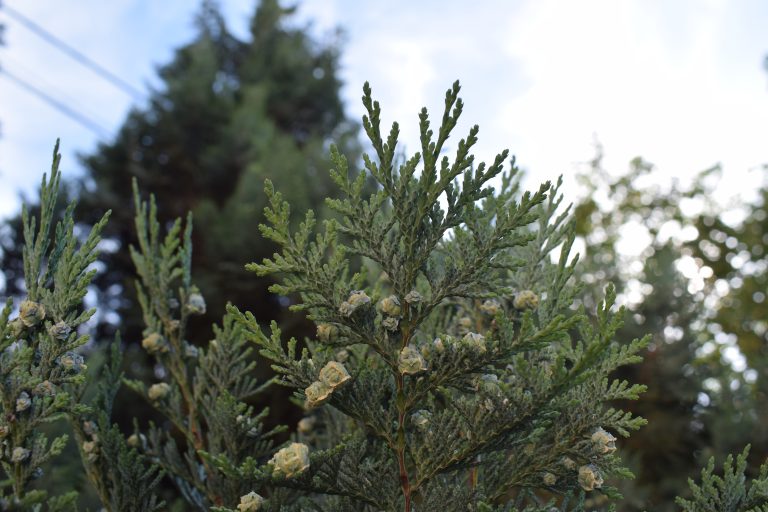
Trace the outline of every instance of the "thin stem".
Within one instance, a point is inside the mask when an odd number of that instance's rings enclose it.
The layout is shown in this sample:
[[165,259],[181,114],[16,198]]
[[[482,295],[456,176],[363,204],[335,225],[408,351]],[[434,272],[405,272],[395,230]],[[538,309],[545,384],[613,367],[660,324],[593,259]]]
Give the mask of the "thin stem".
[[[197,452],[206,448],[205,446],[194,397],[189,385],[190,379],[187,378],[187,368],[182,358],[184,329],[187,321],[187,314],[182,310],[181,318],[179,322],[179,327],[176,335],[171,338],[175,349],[171,359],[171,364],[170,369],[178,385],[187,409],[188,423],[188,433],[187,438],[190,439],[195,450]],[[209,497],[215,506],[223,506],[223,499],[219,494],[215,494]],[[213,470],[205,459],[200,459],[207,475],[215,474]],[[186,303],[186,297],[182,296],[182,297]]]
[[[396,382],[397,392],[396,403],[398,410],[398,421],[396,453],[398,462],[401,486],[405,501],[404,512],[411,512],[411,489],[409,477],[405,462],[405,417],[408,406],[404,391],[404,375],[397,370],[396,377]],[[401,350],[408,345],[411,335],[410,325],[406,323],[403,327]],[[406,303],[403,308],[403,318],[408,318],[408,304]]]
[[476,467],[472,467],[469,471],[468,485],[470,490],[474,491],[477,485],[478,477],[477,469]]
[[400,481],[405,500],[404,512],[410,512],[411,508],[411,490],[408,472],[405,463],[405,430],[404,426],[405,414],[405,399],[403,391],[404,377],[399,373],[396,379],[397,387],[398,423],[396,453],[398,462],[400,477]]

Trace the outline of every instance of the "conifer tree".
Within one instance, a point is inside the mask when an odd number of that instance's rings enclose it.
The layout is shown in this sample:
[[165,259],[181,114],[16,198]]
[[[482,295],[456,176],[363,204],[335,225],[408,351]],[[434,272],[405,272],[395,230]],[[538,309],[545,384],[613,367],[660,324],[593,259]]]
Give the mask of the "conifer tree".
[[[627,342],[646,333],[652,338],[640,364],[619,369],[614,376],[647,385],[649,389],[635,402],[617,404],[651,420],[648,426],[621,446],[621,452],[638,476],[634,479],[620,485],[626,497],[620,509],[628,512],[652,509],[660,512],[676,510],[673,498],[684,491],[686,479],[695,476],[708,457],[700,456],[713,436],[706,405],[698,402],[706,378],[721,376],[721,368],[697,363],[697,351],[701,348],[706,325],[706,309],[688,289],[688,281],[675,266],[685,253],[683,240],[664,232],[674,223],[682,227],[693,223],[683,215],[680,205],[685,199],[699,194],[698,190],[684,191],[677,187],[662,193],[657,185],[641,186],[639,181],[654,173],[653,166],[639,158],[633,160],[628,171],[616,177],[603,170],[601,149],[598,145],[596,157],[578,178],[585,188],[575,208],[576,233],[584,242],[583,258],[576,270],[577,280],[587,283],[579,299],[589,307],[597,302],[596,292],[608,283],[616,284],[617,292],[628,302],[624,327],[617,332],[617,339]],[[622,238],[643,236],[637,230],[647,229],[648,243],[638,255],[621,254],[618,247]]]
[[[380,108],[366,83],[363,100],[368,113],[362,120],[377,157],[364,156],[365,172],[351,174],[346,159],[332,146],[333,176],[343,195],[327,203],[336,214],[319,233],[311,209],[295,228],[289,204],[268,180],[265,235],[281,246],[281,252],[247,268],[261,274],[281,273],[273,292],[302,298],[293,310],[306,310],[317,326],[316,336],[299,352],[295,338],[286,343],[275,321],[265,334],[253,314],[230,307],[210,344],[200,348],[188,343],[189,317],[203,314],[208,307],[200,289],[192,283],[192,216],[161,229],[154,198],[142,203],[134,185],[138,245],[130,251],[138,273],[137,287],[145,324],[142,347],[157,359],[155,384],[126,381],[130,388],[146,397],[168,422],[126,438],[111,418],[122,377],[119,337],[113,344],[94,402],[85,403],[86,364],[76,350],[88,341],[78,330],[95,312],[81,310],[106,214],[90,233],[75,234],[72,203],[51,234],[60,179],[56,150],[51,178],[42,180],[40,222],[23,210],[25,295],[15,313],[11,298],[0,314],[1,436],[0,464],[7,477],[0,501],[3,510],[75,510],[76,492],[54,497],[29,487],[42,463],[58,454],[66,441],[62,436],[49,443],[40,426],[68,416],[87,474],[106,510],[123,512],[163,510],[155,490],[164,472],[174,481],[189,509],[229,512],[331,510],[563,512],[601,509],[620,496],[611,479],[631,476],[616,453],[616,434],[626,437],[645,420],[608,404],[637,397],[644,387],[609,377],[622,365],[635,362],[648,339],[615,342],[625,311],[614,308],[616,293],[611,285],[592,316],[572,304],[582,292],[574,277],[577,259],[569,257],[575,230],[567,208],[561,208],[560,181],[522,194],[514,162],[505,173],[506,150],[489,166],[475,163],[470,151],[477,139],[477,126],[458,145],[454,159],[440,154],[463,109],[457,82],[446,94],[445,110],[435,138],[426,109],[420,113],[422,152],[396,163],[397,123],[384,142],[380,130]],[[676,500],[684,511],[756,512],[768,510],[768,465],[747,482],[747,448],[735,461],[727,457],[721,478],[710,461],[688,497]],[[307,411],[291,441],[279,448],[262,422],[269,411],[255,409],[244,401],[270,384],[255,381],[247,341],[253,341]],[[373,196],[362,193],[370,176],[381,187]],[[497,192],[489,186],[495,178],[501,183]]]
[[[83,158],[84,177],[61,184],[64,198],[77,197],[81,206],[79,222],[85,227],[98,221],[98,213],[112,208],[113,215],[103,234],[105,239],[100,258],[105,270],[94,277],[92,290],[97,300],[95,340],[110,340],[119,327],[124,342],[135,349],[145,327],[133,284],[134,267],[127,247],[137,243],[133,222],[131,179],[136,176],[143,191],[157,196],[158,218],[162,224],[193,211],[196,219],[194,273],[197,286],[205,290],[206,314],[190,317],[189,343],[203,347],[212,337],[211,325],[221,320],[227,300],[253,311],[261,321],[277,320],[288,333],[301,337],[310,333],[311,325],[295,315],[287,325],[283,313],[288,298],[272,296],[267,291],[271,279],[251,279],[242,263],[274,253],[275,246],[243,229],[258,220],[265,204],[261,190],[264,177],[271,177],[297,206],[322,210],[322,200],[334,191],[328,173],[327,145],[331,139],[355,160],[358,154],[357,125],[346,118],[339,92],[341,84],[338,74],[339,40],[314,41],[306,28],[292,24],[293,8],[284,8],[275,0],[259,1],[247,38],[237,38],[229,30],[214,1],[205,1],[198,17],[196,38],[176,52],[172,61],[159,68],[160,86],[150,94],[146,105],[132,109],[116,137]],[[17,218],[0,231],[0,266],[5,277],[4,295],[22,296],[21,219]],[[129,350],[125,355],[131,377],[147,381],[152,378],[151,361],[140,351]],[[260,395],[259,401],[268,403],[275,414],[269,424],[277,425],[295,413],[280,392]],[[128,400],[125,407],[113,411],[114,419],[126,430],[135,416],[153,415],[140,401]],[[270,376],[268,367],[261,365],[256,370],[264,380]]]
[[143,382],[132,380],[126,381],[130,388],[141,395],[164,416],[164,425],[150,424],[148,435],[136,431],[128,441],[148,455],[170,475],[187,504],[185,510],[208,510],[212,506],[235,506],[243,495],[261,482],[252,470],[272,451],[272,438],[283,429],[265,430],[261,422],[268,413],[267,408],[257,413],[244,401],[263,391],[271,382],[259,386],[252,374],[255,366],[242,327],[235,323],[232,315],[226,315],[220,327],[213,326],[215,338],[202,349],[188,342],[190,317],[202,315],[206,310],[206,302],[200,291],[192,282],[192,217],[188,215],[183,234],[181,219],[177,219],[163,237],[157,216],[157,206],[153,195],[148,204],[140,200],[135,180],[134,189],[138,246],[130,249],[139,278],[136,285],[146,327],[141,345],[155,359],[165,378],[147,387]]
[[[463,109],[457,82],[446,94],[445,109],[435,138],[426,109],[420,113],[421,151],[398,166],[395,158],[399,128],[395,122],[385,141],[380,132],[380,108],[366,83],[363,100],[367,113],[362,123],[376,152],[376,161],[364,154],[365,170],[351,180],[347,159],[332,147],[333,178],[344,196],[327,204],[340,216],[317,235],[312,210],[296,230],[291,229],[290,204],[267,182],[268,207],[262,233],[283,248],[271,258],[247,267],[260,275],[280,273],[283,279],[271,289],[276,293],[302,297],[293,310],[306,311],[317,324],[317,335],[300,354],[294,338],[285,345],[276,323],[266,335],[251,314],[230,308],[281,377],[308,411],[299,428],[299,440],[278,451],[268,468],[273,484],[308,492],[320,510],[546,510],[558,503],[562,510],[584,510],[583,491],[615,498],[618,493],[605,480],[629,474],[615,455],[615,434],[625,437],[644,420],[605,405],[609,400],[637,398],[643,387],[606,378],[618,366],[634,362],[646,339],[619,346],[612,341],[623,315],[613,310],[615,294],[610,286],[592,324],[584,313],[570,310],[577,288],[570,281],[576,260],[568,260],[574,231],[560,205],[559,185],[544,184],[535,192],[517,196],[516,169],[504,172],[508,151],[501,152],[490,166],[474,164],[470,151],[477,139],[477,125],[459,142],[454,159],[440,154]],[[377,271],[350,273],[349,256],[363,256]],[[361,194],[367,174],[381,189],[368,199]],[[500,177],[501,189],[495,195],[488,182]],[[265,510],[277,510],[269,500]]]
[[164,85],[151,95],[147,108],[132,111],[113,143],[101,145],[96,153],[85,157],[86,177],[80,201],[95,212],[111,207],[116,215],[104,234],[121,248],[104,256],[108,271],[96,280],[103,305],[117,304],[125,337],[135,338],[143,327],[140,312],[132,298],[132,263],[125,248],[137,242],[132,233],[131,180],[137,178],[143,191],[157,196],[158,217],[164,223],[193,211],[196,217],[194,270],[198,284],[206,290],[207,314],[192,318],[191,343],[205,343],[211,332],[204,328],[222,317],[227,300],[248,306],[265,319],[280,318],[281,303],[267,294],[268,281],[248,279],[241,263],[256,254],[266,257],[275,249],[242,231],[264,207],[259,191],[265,176],[291,191],[291,199],[304,207],[319,207],[331,188],[327,173],[327,141],[333,139],[354,155],[356,127],[345,119],[339,91],[341,85],[337,75],[338,51],[335,45],[313,42],[304,29],[286,26],[294,9],[282,8],[276,0],[261,1],[251,22],[250,40],[239,40],[228,29],[214,2],[205,2],[197,20],[198,35],[193,42],[177,50],[174,60],[159,70]]
[[0,463],[5,476],[0,505],[4,510],[40,510],[45,502],[47,510],[72,510],[77,494],[73,492],[47,499],[45,490],[30,490],[30,483],[41,476],[40,466],[61,452],[67,440],[67,435],[58,436],[50,442],[40,430],[41,425],[59,420],[64,416],[82,414],[88,409],[77,400],[85,382],[86,365],[83,356],[75,351],[88,341],[88,336],[80,334],[79,329],[94,313],[94,309],[82,311],[82,300],[96,271],[88,267],[96,260],[100,234],[109,214],[103,215],[93,228],[81,237],[75,237],[74,202],[67,207],[61,220],[55,224],[54,214],[61,176],[58,169],[60,158],[56,143],[50,177],[43,176],[40,194],[40,217],[30,216],[26,208],[22,212],[23,234],[24,297],[15,310],[13,300],[9,298],[0,314],[0,378],[1,409],[0,432]]
[[[158,197],[158,216],[162,223],[193,211],[196,217],[194,270],[198,284],[206,289],[207,314],[192,319],[191,343],[206,343],[211,332],[204,328],[221,318],[227,299],[257,311],[260,319],[279,319],[283,303],[266,292],[270,281],[249,279],[241,262],[271,254],[275,248],[254,237],[244,236],[241,229],[260,215],[264,205],[260,191],[264,177],[269,177],[287,191],[292,202],[305,208],[318,208],[332,189],[327,172],[327,144],[332,139],[350,155],[357,155],[357,125],[346,118],[339,92],[341,84],[338,74],[339,39],[312,40],[306,27],[295,27],[292,19],[295,9],[281,7],[277,0],[265,0],[258,3],[247,38],[240,39],[230,32],[214,1],[205,1],[196,20],[197,34],[193,41],[177,50],[172,61],[159,68],[160,85],[150,93],[146,106],[137,106],[129,114],[114,140],[100,145],[94,153],[83,156],[84,177],[69,184],[82,206],[80,222],[87,226],[99,220],[94,212],[113,209],[113,216],[103,235],[108,240],[101,257],[107,270],[94,279],[99,306],[97,338],[110,340],[118,325],[126,342],[139,338],[144,325],[132,284],[133,264],[126,249],[134,243],[131,180],[136,176],[143,190]],[[21,231],[20,223],[13,223],[0,240],[7,295],[19,295]],[[300,335],[305,323],[288,330]]]

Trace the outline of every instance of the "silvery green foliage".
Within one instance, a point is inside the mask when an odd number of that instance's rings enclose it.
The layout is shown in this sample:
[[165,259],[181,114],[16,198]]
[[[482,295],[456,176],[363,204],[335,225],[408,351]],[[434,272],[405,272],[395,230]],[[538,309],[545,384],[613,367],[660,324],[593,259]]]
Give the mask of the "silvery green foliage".
[[[265,335],[251,314],[230,308],[280,376],[280,383],[297,389],[296,398],[307,406],[307,416],[298,427],[298,439],[312,447],[308,469],[291,477],[272,474],[273,485],[307,492],[312,504],[303,510],[507,511],[584,510],[583,490],[616,498],[617,490],[602,481],[630,475],[613,452],[613,434],[626,436],[645,421],[604,405],[611,400],[636,398],[642,387],[607,379],[619,365],[637,362],[642,340],[620,347],[612,341],[623,313],[614,309],[614,292],[610,287],[593,324],[572,306],[577,286],[571,280],[576,259],[568,260],[573,237],[566,211],[560,214],[559,183],[521,194],[514,162],[508,172],[503,171],[508,152],[501,152],[490,166],[475,163],[470,151],[477,139],[477,125],[459,143],[453,158],[443,155],[445,144],[462,111],[458,82],[446,93],[444,113],[435,137],[425,108],[420,113],[421,151],[401,163],[396,162],[399,126],[395,123],[385,141],[380,132],[380,108],[366,83],[363,99],[367,114],[362,121],[377,157],[364,156],[365,170],[351,179],[346,159],[332,147],[333,177],[344,197],[327,203],[339,216],[318,233],[311,210],[295,232],[290,227],[290,207],[268,181],[265,188],[270,201],[262,233],[283,247],[273,258],[247,266],[260,275],[279,273],[283,278],[271,291],[301,298],[292,309],[306,311],[318,325],[318,336],[300,353],[293,338],[285,346],[275,323]],[[341,363],[352,378],[333,387],[326,374],[331,363]],[[368,197],[364,192],[367,179],[377,181],[379,190]],[[349,262],[362,255],[363,269],[353,274]],[[499,179],[498,192],[488,185]]]
[[66,415],[84,412],[86,408],[77,403],[76,397],[84,385],[86,365],[82,356],[74,351],[88,341],[88,336],[78,334],[78,327],[93,315],[94,310],[82,311],[82,301],[95,270],[88,268],[96,259],[99,234],[107,219],[107,213],[89,233],[75,235],[74,203],[69,205],[62,218],[51,231],[61,175],[58,169],[60,156],[56,142],[50,179],[43,177],[40,194],[40,218],[31,217],[25,206],[22,214],[24,233],[23,259],[26,294],[15,314],[12,300],[8,299],[0,315],[0,439],[0,464],[5,475],[0,498],[0,510],[72,510],[77,496],[75,492],[47,501],[45,491],[28,489],[32,480],[42,476],[40,466],[62,451],[68,436],[60,436],[50,442],[39,429],[44,423],[56,421]]
[[750,446],[746,446],[742,453],[737,456],[735,466],[733,456],[729,455],[724,464],[722,477],[714,473],[714,458],[710,458],[706,467],[702,471],[701,483],[697,484],[689,479],[689,483],[692,493],[692,499],[677,498],[676,502],[684,512],[768,512],[768,463],[761,466],[759,475],[748,483],[745,474]]
[[260,384],[253,378],[254,363],[250,356],[252,349],[243,332],[244,328],[235,322],[231,313],[225,316],[221,326],[214,326],[215,338],[205,347],[194,347],[184,340],[189,316],[205,312],[205,301],[200,291],[192,284],[191,267],[192,247],[191,238],[192,228],[191,215],[187,220],[184,232],[179,218],[162,237],[153,196],[148,203],[141,201],[134,182],[138,247],[131,247],[131,255],[140,278],[136,284],[146,326],[142,345],[155,358],[165,377],[147,387],[143,382],[127,381],[128,385],[167,418],[167,425],[151,425],[146,437],[137,431],[133,439],[169,474],[192,509],[203,510],[235,507],[243,496],[261,487],[266,478],[259,473],[259,467],[273,451],[272,437],[283,429],[265,430],[261,422],[269,410],[256,412],[244,401],[264,390],[271,383]]

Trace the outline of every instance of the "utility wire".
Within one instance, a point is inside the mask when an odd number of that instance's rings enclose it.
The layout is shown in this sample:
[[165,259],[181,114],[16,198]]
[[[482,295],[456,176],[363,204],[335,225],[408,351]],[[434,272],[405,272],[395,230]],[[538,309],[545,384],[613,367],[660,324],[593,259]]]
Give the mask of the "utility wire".
[[91,131],[98,136],[107,139],[110,132],[98,123],[74,110],[65,104],[57,100],[38,88],[15,75],[4,68],[0,68],[0,73],[13,82],[44,101],[68,117]]
[[75,48],[67,44],[39,25],[16,10],[4,3],[0,1],[0,10],[2,10],[12,18],[26,27],[35,34],[56,48],[81,64],[89,68],[97,74],[137,100],[141,101],[144,97],[143,93],[82,53]]
[[9,52],[2,57],[3,61],[0,65],[0,69],[6,67],[12,71],[14,75],[21,78],[30,84],[34,84],[36,88],[46,92],[50,96],[55,98],[61,103],[66,104],[69,108],[90,119],[102,126],[111,126],[110,122],[104,122],[104,118],[90,108],[91,104],[83,105],[83,97],[81,93],[76,97],[69,94],[66,90],[62,89],[60,79],[55,83],[51,83],[47,77],[39,75],[33,70],[29,68],[22,62],[15,58],[13,52]]

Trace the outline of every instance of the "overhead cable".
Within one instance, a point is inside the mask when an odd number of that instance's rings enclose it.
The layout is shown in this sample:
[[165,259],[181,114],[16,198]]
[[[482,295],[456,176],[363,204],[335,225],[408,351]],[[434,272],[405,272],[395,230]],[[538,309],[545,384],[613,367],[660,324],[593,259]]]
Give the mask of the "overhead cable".
[[4,12],[11,18],[23,25],[36,35],[81,64],[87,67],[97,74],[137,100],[143,100],[145,95],[142,92],[96,62],[91,59],[75,48],[69,45],[18,11],[3,2],[0,2],[0,9]]
[[0,68],[0,74],[45,102],[68,117],[91,131],[98,136],[105,139],[109,137],[109,131],[100,124],[57,100],[38,88],[4,68]]

